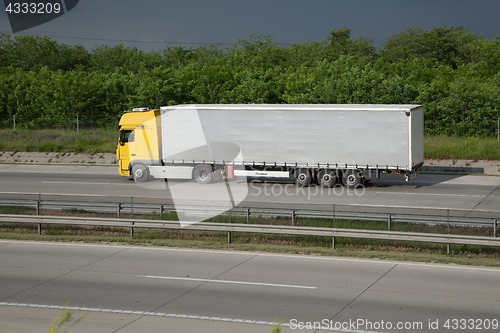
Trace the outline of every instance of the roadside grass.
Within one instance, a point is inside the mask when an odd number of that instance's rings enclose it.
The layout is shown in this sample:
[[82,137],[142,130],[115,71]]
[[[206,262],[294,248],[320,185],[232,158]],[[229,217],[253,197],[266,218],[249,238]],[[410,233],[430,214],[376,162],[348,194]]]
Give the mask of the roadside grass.
[[[212,249],[297,254],[386,259],[390,260],[447,263],[466,265],[500,266],[500,249],[494,247],[459,245],[451,245],[449,255],[445,244],[345,238],[339,237],[335,238],[335,249],[332,249],[332,237],[286,235],[276,234],[231,233],[232,242],[228,244],[228,233],[203,231],[199,230],[134,228],[134,237],[131,238],[131,229],[105,226],[43,225],[39,236],[37,224],[26,224],[0,223],[0,238],[6,239],[119,244]],[[442,233],[448,233],[447,227],[442,225],[427,225],[407,223],[393,223],[390,230]],[[387,222],[338,220],[335,224],[337,228],[376,230],[387,230]],[[450,227],[450,233],[492,236],[492,228]],[[86,211],[51,211],[42,212],[48,215],[72,215],[95,217],[116,217],[116,214],[102,214]],[[287,225],[291,225],[291,219],[252,217],[248,223]],[[332,220],[310,219],[299,219],[298,225],[305,226],[332,227]],[[36,214],[30,209],[0,207],[0,213],[19,214]],[[226,223],[230,217],[232,223],[246,223],[246,217],[236,216],[223,216],[213,220]],[[135,215],[134,218],[160,219],[159,213],[141,216]],[[163,220],[175,220],[177,216],[173,213],[163,214]],[[123,215],[124,219],[132,216]]]
[[[19,129],[15,132],[11,129],[0,129],[0,135],[2,139],[0,143],[0,151],[39,152],[55,152],[94,153],[114,153],[116,149],[118,130],[110,129],[81,129],[78,134],[75,130],[35,130]],[[500,144],[496,138],[459,137],[433,136],[427,135],[424,139],[424,150],[426,159],[460,159],[483,160],[500,160]]]
[[4,214],[23,215],[31,215],[35,213],[36,211],[35,209],[31,207],[17,206],[0,206],[0,214]]
[[71,130],[35,130],[19,129],[15,132],[10,129],[0,129],[0,136],[2,139],[0,142],[0,151],[39,152],[63,152],[86,153],[112,153],[116,150],[117,134],[117,130],[97,129],[83,129],[78,132]]
[[461,138],[457,137],[435,136],[426,136],[424,139],[424,150],[426,159],[459,159],[482,160],[500,160],[500,142],[495,138],[489,138],[467,137]]

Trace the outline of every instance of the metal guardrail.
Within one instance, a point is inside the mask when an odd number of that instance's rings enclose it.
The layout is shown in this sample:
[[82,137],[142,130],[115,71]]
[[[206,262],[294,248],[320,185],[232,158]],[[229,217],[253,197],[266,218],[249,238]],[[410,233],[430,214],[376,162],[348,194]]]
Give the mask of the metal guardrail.
[[[492,228],[494,237],[497,237],[498,220],[493,218],[465,217],[450,216],[450,210],[441,210],[441,215],[421,215],[365,212],[341,211],[334,204],[331,211],[322,210],[288,209],[235,207],[228,212],[233,216],[245,217],[248,224],[251,216],[291,218],[291,225],[296,225],[300,218],[331,219],[335,228],[337,220],[378,221],[386,221],[389,232],[393,223],[410,223],[432,225],[464,226]],[[165,214],[176,212],[175,205],[163,204],[134,203],[133,199],[129,202],[103,202],[56,200],[12,200],[0,199],[0,206],[17,206],[35,208],[38,216],[42,209],[55,210],[55,209],[84,210],[95,212],[116,213],[118,218],[126,214],[159,214],[160,218]],[[206,213],[211,211],[220,212],[226,210],[218,207],[183,206],[183,210]]]
[[0,222],[13,223],[27,223],[38,224],[40,233],[42,224],[80,225],[89,226],[100,226],[123,227],[131,228],[131,234],[133,238],[133,228],[177,229],[228,232],[228,241],[231,242],[231,232],[298,235],[321,236],[332,237],[332,246],[335,247],[335,237],[404,241],[449,244],[459,244],[489,246],[500,246],[500,238],[495,237],[471,236],[448,234],[434,234],[407,232],[364,230],[310,227],[267,225],[202,222],[194,223],[187,221],[174,221],[131,219],[74,217],[23,215],[17,215],[1,214]]
[[[189,222],[169,221],[162,220],[164,214],[176,212],[175,206],[167,204],[136,202],[140,200],[132,197],[127,203],[124,198],[115,198],[115,202],[97,202],[92,198],[81,198],[77,201],[50,195],[42,199],[42,194],[28,199],[23,198],[13,199],[0,199],[0,206],[17,206],[34,208],[37,216],[13,215],[0,215],[0,222],[25,223],[38,224],[38,230],[41,234],[42,224],[54,224],[96,226],[129,227],[132,238],[134,234],[134,228],[159,228],[213,231],[223,231],[228,233],[228,242],[231,242],[233,232],[326,236],[331,237],[333,248],[337,237],[440,243],[447,244],[447,251],[450,252],[450,244],[500,246],[500,238],[497,238],[498,222],[497,218],[462,217],[455,216],[463,211],[436,210],[434,215],[399,214],[393,213],[340,210],[337,205],[333,205],[331,210],[257,208],[236,207],[224,214],[246,218],[246,224],[201,222],[194,224]],[[451,226],[493,228],[493,237],[446,234],[437,234],[391,231],[392,224],[401,222],[430,225],[446,225],[449,231]],[[336,222],[342,220],[365,221],[387,221],[387,231],[382,231],[336,228]],[[117,219],[104,218],[45,216],[40,215],[42,210],[73,210],[91,212],[117,214]],[[291,220],[291,226],[252,224],[250,217],[279,217]],[[325,228],[298,226],[301,219],[321,219],[330,220],[332,228]],[[225,210],[218,207],[183,206],[183,210],[206,213],[212,210],[218,213]],[[150,214],[159,214],[160,220],[135,219],[135,215]],[[132,219],[125,219],[125,215],[132,216]]]

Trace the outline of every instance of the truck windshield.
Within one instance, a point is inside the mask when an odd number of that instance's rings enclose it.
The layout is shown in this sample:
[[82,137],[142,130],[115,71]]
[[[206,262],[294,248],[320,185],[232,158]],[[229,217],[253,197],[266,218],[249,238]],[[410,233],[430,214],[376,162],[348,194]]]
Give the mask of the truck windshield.
[[121,143],[130,142],[134,142],[134,130],[121,130],[120,133],[120,141]]

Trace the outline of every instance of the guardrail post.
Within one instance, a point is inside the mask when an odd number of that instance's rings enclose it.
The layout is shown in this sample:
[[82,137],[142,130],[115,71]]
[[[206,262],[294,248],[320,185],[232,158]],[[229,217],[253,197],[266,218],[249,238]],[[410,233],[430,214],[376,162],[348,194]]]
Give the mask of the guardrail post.
[[[36,205],[36,214],[39,215],[41,214],[41,195],[39,192],[38,197],[38,199]],[[42,231],[42,227],[41,223],[38,223],[38,235],[41,235]]]
[[332,238],[332,249],[335,249],[336,243],[336,238],[334,235]]
[[291,214],[292,220],[292,225],[295,226],[296,224],[296,214],[295,210],[292,210]]
[[392,215],[390,214],[388,214],[387,222],[388,226],[388,231],[391,231],[391,229]]
[[[228,244],[231,244],[232,242],[232,232],[230,231],[228,231]],[[231,215],[231,210],[228,210],[228,216],[230,225],[232,222],[232,217],[231,219],[232,213]]]
[[160,205],[160,215],[159,213],[160,217],[160,220],[164,219],[163,218],[163,212],[164,206],[162,205]]
[[334,203],[333,206],[333,228],[336,228],[336,207]]
[[133,218],[134,215],[134,206],[133,197],[131,197],[131,214]]
[[249,224],[250,214],[250,208],[247,208],[246,215],[246,223]]
[[135,222],[132,222],[132,226],[130,230],[130,237],[133,238],[134,238],[134,229],[133,224],[134,226]]
[[497,236],[498,220],[495,219],[493,224],[494,228],[494,230],[493,237],[497,237]]
[[118,203],[117,208],[117,216],[119,219],[121,215],[122,203]]
[[[450,233],[450,211],[448,208],[447,213],[447,230],[449,236]],[[449,242],[447,245],[447,254],[450,255],[451,250],[451,246]]]
[[449,235],[450,233],[450,212],[448,208],[447,213],[447,231]]

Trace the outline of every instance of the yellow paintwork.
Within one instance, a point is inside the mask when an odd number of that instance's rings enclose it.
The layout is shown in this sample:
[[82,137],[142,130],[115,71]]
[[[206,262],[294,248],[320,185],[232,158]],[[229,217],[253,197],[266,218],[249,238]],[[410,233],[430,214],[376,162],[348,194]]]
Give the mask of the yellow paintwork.
[[116,154],[119,166],[118,173],[122,176],[130,176],[129,164],[134,160],[149,161],[159,161],[159,120],[160,110],[151,110],[141,112],[128,112],[122,115],[119,124],[120,131],[125,130],[133,131],[133,142],[126,142],[120,143],[120,136],[118,139]]

